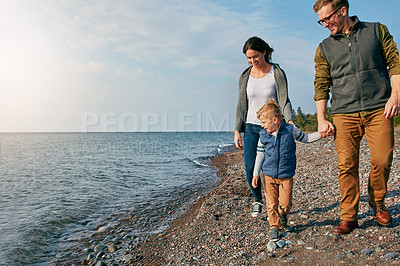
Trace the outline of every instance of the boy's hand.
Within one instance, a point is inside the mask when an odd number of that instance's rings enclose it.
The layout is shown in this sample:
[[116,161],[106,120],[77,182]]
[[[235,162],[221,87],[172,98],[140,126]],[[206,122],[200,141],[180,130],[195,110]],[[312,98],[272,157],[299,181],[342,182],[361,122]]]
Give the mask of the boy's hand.
[[260,176],[253,176],[252,183],[253,188],[254,188],[258,187],[259,177]]

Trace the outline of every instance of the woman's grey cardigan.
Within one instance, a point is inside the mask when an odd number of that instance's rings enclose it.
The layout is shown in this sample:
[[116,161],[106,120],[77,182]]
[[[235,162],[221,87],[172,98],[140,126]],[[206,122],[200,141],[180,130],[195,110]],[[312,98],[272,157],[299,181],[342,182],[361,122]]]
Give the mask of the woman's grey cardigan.
[[[283,114],[283,116],[286,122],[293,120],[292,107],[291,103],[288,96],[288,84],[286,76],[283,70],[279,66],[278,64],[272,64],[274,67],[274,75],[276,87],[277,102]],[[235,130],[240,132],[244,132],[248,109],[247,89],[247,85],[250,73],[251,67],[253,66],[250,66],[242,73],[239,79],[239,93],[237,106],[236,111],[236,115]],[[266,98],[266,103],[268,100]]]

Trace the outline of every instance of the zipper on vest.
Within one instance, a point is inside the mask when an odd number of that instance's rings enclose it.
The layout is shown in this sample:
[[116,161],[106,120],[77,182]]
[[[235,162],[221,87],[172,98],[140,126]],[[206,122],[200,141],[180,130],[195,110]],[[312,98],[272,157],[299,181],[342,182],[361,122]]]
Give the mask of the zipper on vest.
[[357,47],[355,46],[353,50],[352,44],[352,40],[353,38],[354,43],[357,42],[356,37],[355,38],[354,34],[352,39],[350,35],[348,39],[349,43],[349,48],[352,66],[354,72],[355,78],[355,83],[356,89],[358,93],[358,99],[360,110],[362,111],[364,110],[362,102],[362,95],[361,97],[362,91],[360,83],[359,76],[358,70],[359,71],[356,58],[355,57],[356,49]]

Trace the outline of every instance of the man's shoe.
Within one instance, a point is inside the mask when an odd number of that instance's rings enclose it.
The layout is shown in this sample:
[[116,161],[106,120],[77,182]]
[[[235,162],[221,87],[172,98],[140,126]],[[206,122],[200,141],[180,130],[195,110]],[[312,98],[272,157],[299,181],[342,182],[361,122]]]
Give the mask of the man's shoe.
[[251,213],[252,218],[253,217],[258,217],[261,213],[263,204],[260,202],[254,202],[253,205]]
[[335,227],[332,232],[336,234],[338,234],[343,235],[348,234],[354,230],[352,229],[358,228],[358,222],[356,221],[347,221],[341,220],[338,226]]
[[288,220],[287,215],[281,214],[280,215],[280,226],[284,229],[288,228],[287,227]]
[[372,206],[374,205],[370,204],[371,208],[373,209],[378,223],[382,225],[387,225],[391,224],[392,220],[391,216],[389,212],[384,204],[380,205]]

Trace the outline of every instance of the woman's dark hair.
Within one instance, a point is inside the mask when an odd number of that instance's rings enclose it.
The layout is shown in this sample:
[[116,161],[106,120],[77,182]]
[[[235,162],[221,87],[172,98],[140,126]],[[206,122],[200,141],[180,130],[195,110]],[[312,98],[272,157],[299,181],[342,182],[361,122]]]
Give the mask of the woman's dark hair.
[[243,53],[246,54],[247,50],[251,49],[262,53],[262,52],[266,51],[265,57],[265,61],[268,63],[272,62],[271,61],[271,55],[274,50],[273,48],[268,45],[265,41],[260,38],[256,36],[249,38],[245,43],[243,47]]

